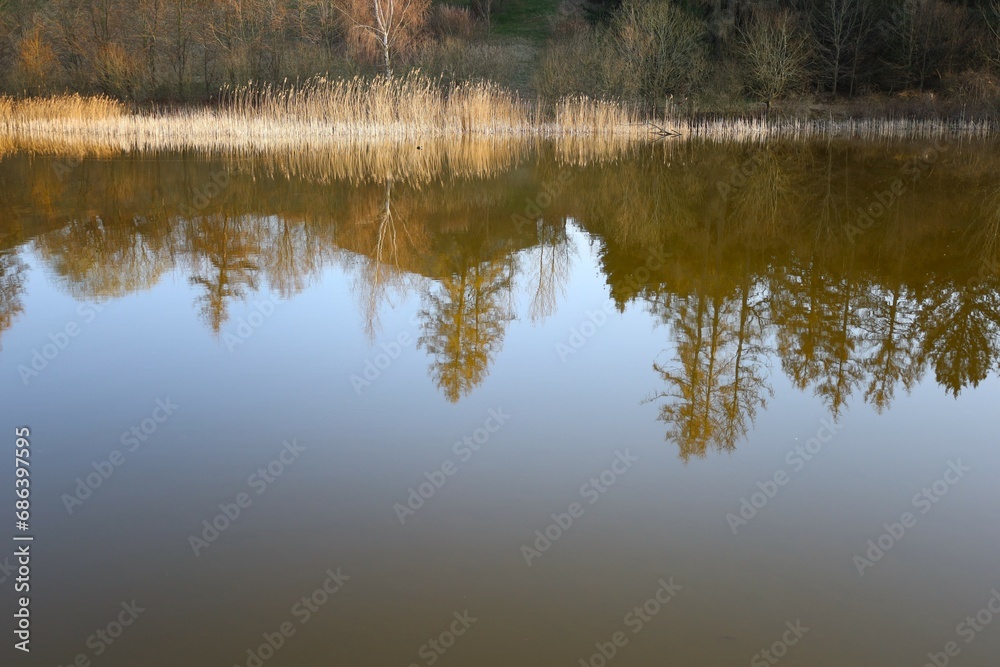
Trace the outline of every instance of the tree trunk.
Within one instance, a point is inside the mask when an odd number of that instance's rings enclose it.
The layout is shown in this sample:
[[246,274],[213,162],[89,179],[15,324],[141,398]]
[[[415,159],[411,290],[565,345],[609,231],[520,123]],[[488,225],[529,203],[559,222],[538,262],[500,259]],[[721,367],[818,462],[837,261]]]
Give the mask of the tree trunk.
[[388,36],[384,31],[381,37],[381,42],[383,54],[383,63],[385,76],[390,79],[393,75],[389,43]]

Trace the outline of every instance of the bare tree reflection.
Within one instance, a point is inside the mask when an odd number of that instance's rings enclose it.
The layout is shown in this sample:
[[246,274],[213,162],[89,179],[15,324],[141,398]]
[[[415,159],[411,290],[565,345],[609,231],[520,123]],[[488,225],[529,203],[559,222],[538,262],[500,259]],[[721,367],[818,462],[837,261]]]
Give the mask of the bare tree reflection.
[[191,264],[190,284],[201,288],[202,292],[196,299],[200,315],[213,332],[218,333],[228,318],[228,305],[234,299],[245,299],[250,292],[258,290],[261,265],[260,250],[262,246],[263,222],[256,216],[235,217],[223,214],[207,216],[188,221]]
[[2,335],[12,324],[14,320],[23,310],[22,296],[24,291],[27,271],[27,266],[16,252],[12,251],[0,252],[0,340],[2,340]]
[[366,249],[364,253],[352,259],[357,265],[355,288],[364,324],[364,331],[367,338],[372,342],[381,329],[380,313],[383,307],[391,303],[394,295],[401,297],[405,294],[410,283],[412,267],[408,272],[406,264],[419,255],[421,249],[426,243],[426,232],[417,224],[412,224],[405,213],[400,213],[393,201],[393,182],[391,178],[385,180],[383,197],[377,209],[364,216],[363,222],[354,224],[353,234],[358,237],[351,246]]
[[151,288],[173,264],[169,225],[162,220],[134,217],[104,219],[96,216],[75,218],[59,229],[38,238],[38,251],[64,279],[71,294],[80,299],[118,297],[138,290]]
[[537,224],[537,244],[530,251],[530,258],[526,263],[529,268],[528,282],[535,285],[531,301],[529,315],[532,322],[539,323],[555,312],[559,298],[565,294],[566,283],[569,277],[573,257],[575,250],[567,233],[566,220],[555,223],[539,220]]
[[309,277],[318,274],[322,267],[324,259],[324,251],[320,240],[315,238],[309,225],[287,219],[278,219],[274,227],[274,233],[269,235],[266,248],[263,252],[267,282],[282,298],[287,299],[302,291],[306,287]]

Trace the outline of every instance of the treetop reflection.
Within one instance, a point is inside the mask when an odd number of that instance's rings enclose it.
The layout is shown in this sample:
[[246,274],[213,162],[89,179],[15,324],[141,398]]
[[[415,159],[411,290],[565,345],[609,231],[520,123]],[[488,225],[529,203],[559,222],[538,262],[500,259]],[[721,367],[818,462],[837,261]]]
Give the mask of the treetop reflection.
[[[428,354],[430,379],[451,402],[468,395],[488,376],[512,319],[543,322],[563,300],[572,265],[579,252],[567,230],[574,225],[591,241],[616,307],[643,306],[664,326],[664,352],[651,362],[650,384],[636,396],[658,405],[659,417],[684,458],[737,447],[773,394],[770,379],[778,367],[799,389],[817,394],[835,419],[858,397],[881,413],[930,373],[949,395],[977,385],[1000,367],[1000,187],[994,183],[1000,156],[992,145],[956,145],[862,233],[845,233],[882,190],[905,175],[904,164],[927,148],[918,143],[883,145],[844,142],[769,146],[659,145],[609,165],[566,160],[563,149],[542,145],[521,155],[504,153],[504,170],[409,180],[392,173],[380,179],[334,181],[289,175],[245,157],[226,162],[173,156],[83,161],[70,169],[53,169],[58,160],[13,154],[0,161],[5,197],[0,229],[0,336],[23,312],[26,269],[19,249],[27,242],[70,294],[79,299],[108,299],[151,288],[166,272],[181,270],[198,292],[193,308],[209,330],[218,335],[233,300],[248,299],[265,285],[290,299],[331,264],[349,271],[364,331],[372,341],[380,330],[380,314],[408,295],[420,296],[418,346]],[[522,224],[526,202],[567,169],[573,176],[529,226]],[[221,169],[229,176],[210,198],[204,188]],[[651,270],[643,269],[651,250],[670,259]],[[517,312],[517,293],[527,294],[525,312]]]

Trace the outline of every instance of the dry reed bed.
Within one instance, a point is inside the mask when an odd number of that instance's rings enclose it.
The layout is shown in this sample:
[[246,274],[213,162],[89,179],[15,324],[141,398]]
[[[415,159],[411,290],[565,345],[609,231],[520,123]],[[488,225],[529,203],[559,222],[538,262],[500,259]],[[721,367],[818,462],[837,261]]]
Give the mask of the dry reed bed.
[[670,129],[680,132],[681,136],[718,142],[757,143],[773,140],[790,140],[853,139],[870,140],[962,138],[979,139],[991,137],[996,129],[996,123],[986,120],[960,120],[954,121],[878,118],[827,120],[791,119],[741,118],[691,122],[684,121],[671,123]]
[[[993,123],[972,121],[950,122],[894,119],[810,120],[756,118],[691,121],[675,115],[667,119],[651,118],[632,106],[618,102],[576,97],[562,99],[545,112],[509,91],[488,82],[466,83],[447,89],[438,82],[418,74],[392,79],[311,80],[300,86],[249,86],[223,90],[218,106],[131,112],[125,104],[106,97],[63,96],[20,100],[0,97],[0,153],[22,151],[81,155],[123,151],[197,150],[225,154],[254,154],[327,149],[342,156],[352,150],[377,152],[383,144],[413,148],[443,141],[464,141],[461,149],[443,155],[405,156],[410,167],[444,161],[462,152],[469,153],[458,170],[480,174],[510,160],[511,141],[553,140],[573,162],[583,163],[610,158],[625,148],[664,138],[661,129],[677,134],[668,140],[689,139],[726,142],[755,142],[835,138],[882,139],[910,139],[956,137],[982,138],[993,134]],[[385,162],[400,158],[364,154],[350,159],[358,163],[357,173],[373,171],[359,164]],[[490,142],[502,159],[485,158]],[[374,171],[400,172],[403,164]]]
[[105,97],[83,98],[76,96],[20,100],[0,99],[0,126],[4,137],[29,142],[101,145],[126,150],[179,149],[285,149],[346,140],[422,140],[426,138],[478,136],[495,137],[602,136],[646,138],[649,129],[636,111],[628,105],[579,97],[559,101],[550,117],[543,119],[536,106],[528,104],[513,93],[487,82],[467,83],[445,90],[438,82],[416,75],[400,79],[313,80],[302,86],[280,88],[250,86],[223,90],[219,106],[129,113],[124,105]]

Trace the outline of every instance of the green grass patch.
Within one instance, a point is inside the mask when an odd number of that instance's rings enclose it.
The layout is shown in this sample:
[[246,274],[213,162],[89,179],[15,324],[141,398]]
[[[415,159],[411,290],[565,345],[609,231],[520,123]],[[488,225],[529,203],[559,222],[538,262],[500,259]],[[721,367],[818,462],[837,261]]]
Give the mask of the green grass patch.
[[[551,32],[550,20],[556,13],[561,0],[494,0],[493,15],[491,33],[498,36],[523,38],[536,43],[543,42]],[[469,0],[438,0],[443,4],[471,7]]]
[[543,41],[551,34],[550,18],[556,14],[559,4],[559,0],[499,0],[497,8],[494,12],[493,30],[496,34],[515,37],[521,37],[539,42]]

